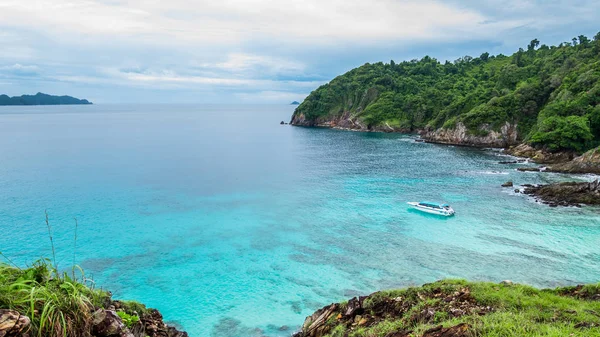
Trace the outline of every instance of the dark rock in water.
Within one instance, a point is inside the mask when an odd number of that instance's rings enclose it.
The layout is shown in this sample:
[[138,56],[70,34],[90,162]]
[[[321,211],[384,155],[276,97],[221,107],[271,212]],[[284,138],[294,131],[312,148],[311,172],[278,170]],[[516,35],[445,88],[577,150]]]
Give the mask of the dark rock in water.
[[519,189],[515,189],[514,192],[516,193],[520,193],[520,190]]
[[286,122],[282,121],[281,120],[280,125],[284,125],[285,123]]
[[18,337],[22,336],[22,332],[26,330],[29,326],[31,322],[28,316],[21,315],[18,311],[4,309],[0,309],[0,336],[5,337]]
[[513,187],[513,182],[511,181],[509,181],[501,185],[503,187]]
[[541,169],[537,167],[525,167],[523,168],[519,168],[516,170],[523,172],[541,172]]
[[426,141],[422,139],[421,139],[415,139],[415,143],[416,142],[422,143]]
[[541,199],[552,207],[561,206],[575,206],[580,204],[595,205],[600,205],[600,182],[598,180],[591,182],[571,182],[557,183],[545,185],[525,187],[524,193],[534,196]]
[[521,186],[526,187],[534,187],[534,185],[530,184],[524,184]]
[[134,337],[134,336],[125,325],[115,311],[109,310],[100,309],[93,313],[92,330],[94,336],[101,337]]

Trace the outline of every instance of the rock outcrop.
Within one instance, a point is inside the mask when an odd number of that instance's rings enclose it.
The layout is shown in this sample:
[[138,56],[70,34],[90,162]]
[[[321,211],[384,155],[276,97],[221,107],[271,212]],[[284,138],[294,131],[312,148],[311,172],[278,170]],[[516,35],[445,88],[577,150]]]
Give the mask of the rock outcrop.
[[117,314],[114,310],[97,309],[92,316],[92,332],[94,336],[99,337],[134,337],[133,333],[126,327],[122,320]]
[[[335,328],[341,326],[348,332],[360,328],[368,328],[376,326],[380,323],[392,320],[399,320],[409,325],[434,323],[436,317],[441,316],[457,318],[466,315],[482,315],[494,311],[492,307],[479,304],[472,296],[469,288],[457,286],[452,288],[444,287],[435,287],[429,292],[416,292],[416,299],[409,296],[388,297],[383,293],[378,292],[370,295],[352,298],[345,304],[333,304],[326,306],[307,317],[300,331],[292,337],[320,337],[328,335]],[[439,325],[426,331],[420,337],[466,337],[469,329],[468,324],[460,324],[456,326],[445,328]],[[412,330],[401,330],[388,333],[385,337],[406,337],[415,335]]]
[[552,172],[567,173],[585,173],[600,174],[600,146],[587,152],[580,156],[575,158],[572,160],[567,162],[549,166],[547,170]]
[[148,313],[141,317],[141,322],[144,328],[144,336],[155,337],[188,337],[188,333],[177,330],[175,327],[166,325],[163,320],[163,318],[159,311],[153,309]]
[[446,129],[442,128],[435,130],[421,132],[421,137],[428,142],[437,143],[459,145],[478,147],[487,147],[504,148],[513,145],[518,144],[518,138],[517,125],[513,125],[507,122],[501,127],[500,131],[496,131],[490,128],[489,125],[482,125],[479,129],[479,135],[471,133],[463,123],[458,122],[454,129]]
[[593,182],[569,182],[557,183],[546,185],[534,186],[526,187],[523,193],[531,195],[540,199],[545,203],[553,207],[560,206],[577,206],[581,204],[592,205],[600,205],[600,182],[597,180]]
[[505,153],[513,156],[529,158],[534,162],[540,164],[550,164],[563,163],[572,160],[576,155],[572,152],[557,152],[555,153],[546,151],[542,149],[537,149],[527,144],[520,144],[520,145],[512,147],[505,149]]
[[24,336],[24,334],[27,330],[31,322],[29,317],[22,315],[18,311],[4,309],[0,309],[0,337],[17,337]]
[[352,115],[351,111],[344,111],[341,115],[336,117],[332,116],[328,117],[319,117],[315,119],[307,119],[305,115],[301,113],[294,113],[290,122],[290,125],[310,127],[321,127],[348,130],[370,132],[391,132],[410,133],[412,130],[405,128],[399,128],[388,124],[378,125],[369,125],[363,121],[358,117]]

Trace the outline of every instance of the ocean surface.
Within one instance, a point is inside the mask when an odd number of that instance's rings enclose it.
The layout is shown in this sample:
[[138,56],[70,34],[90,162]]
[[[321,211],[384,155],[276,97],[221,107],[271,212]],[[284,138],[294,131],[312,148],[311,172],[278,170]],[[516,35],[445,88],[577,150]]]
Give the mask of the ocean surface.
[[[542,287],[600,281],[600,208],[549,208],[499,185],[511,179],[517,184],[549,182],[573,178],[556,174],[518,172],[515,165],[498,164],[508,158],[497,151],[418,143],[414,136],[302,128],[278,124],[289,120],[294,106],[162,105],[96,105],[47,107],[0,107],[0,251],[20,265],[52,255],[43,213],[47,210],[61,268],[80,264],[99,287],[111,290],[116,298],[137,300],[159,309],[166,320],[199,337],[289,336],[311,312],[329,303],[382,289],[415,285],[446,278],[499,281],[506,279]],[[412,211],[406,201],[448,201],[458,214],[447,219]],[[74,244],[75,217],[78,223],[76,248]],[[575,178],[590,181],[590,175]]]

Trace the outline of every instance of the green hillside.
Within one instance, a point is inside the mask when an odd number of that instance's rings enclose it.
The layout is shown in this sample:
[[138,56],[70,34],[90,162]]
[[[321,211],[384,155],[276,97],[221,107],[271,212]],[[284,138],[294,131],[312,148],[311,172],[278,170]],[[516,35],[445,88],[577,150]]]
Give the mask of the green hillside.
[[311,126],[342,118],[350,118],[360,122],[369,129],[386,124],[400,131],[432,130],[440,128],[452,129],[459,122],[463,123],[472,135],[482,133],[481,126],[486,124],[493,130],[498,130],[507,122],[518,125],[518,134],[522,140],[552,150],[567,150],[584,151],[600,144],[600,32],[592,39],[582,36],[556,46],[541,45],[537,39],[511,56],[483,54],[475,58],[466,56],[455,61],[442,63],[433,58],[426,56],[420,60],[384,63],[366,64],[336,78],[312,92],[296,110],[292,119],[293,124]]

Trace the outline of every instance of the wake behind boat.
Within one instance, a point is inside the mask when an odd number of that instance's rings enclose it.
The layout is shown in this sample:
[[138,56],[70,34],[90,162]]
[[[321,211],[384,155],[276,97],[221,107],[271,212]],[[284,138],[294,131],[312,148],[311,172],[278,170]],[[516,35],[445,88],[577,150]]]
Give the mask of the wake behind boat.
[[455,214],[455,211],[447,204],[440,204],[431,202],[427,202],[421,201],[423,202],[408,202],[408,204],[412,206],[416,209],[427,213],[445,216],[451,216]]

